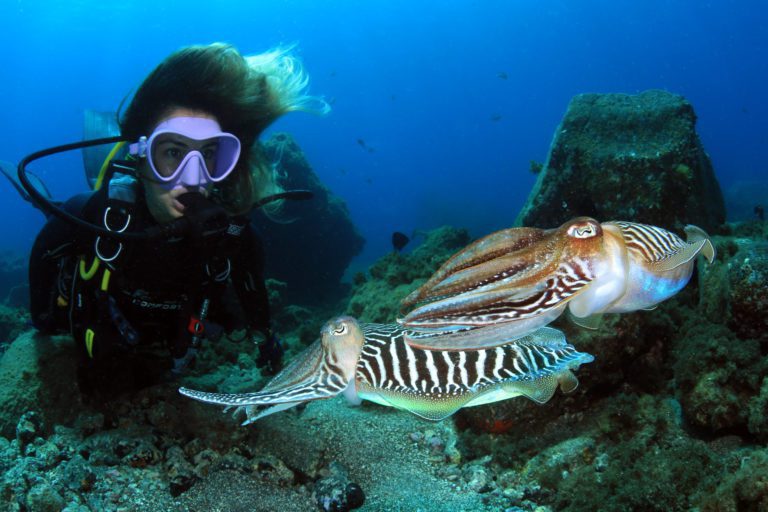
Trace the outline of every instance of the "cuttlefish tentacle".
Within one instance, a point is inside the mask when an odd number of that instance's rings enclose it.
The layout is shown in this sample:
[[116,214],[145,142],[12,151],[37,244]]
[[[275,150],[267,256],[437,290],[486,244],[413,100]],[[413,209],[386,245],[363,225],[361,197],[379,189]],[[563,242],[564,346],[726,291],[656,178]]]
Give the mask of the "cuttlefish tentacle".
[[[293,359],[289,365],[276,376],[260,392],[239,394],[227,394],[203,392],[181,387],[179,391],[184,395],[203,402],[241,408],[246,412],[247,418],[246,424],[268,415],[300,404],[308,401],[333,397],[345,391],[353,380],[356,365],[364,340],[354,318],[342,317],[327,323],[321,330],[321,338],[308,347]],[[257,407],[271,406],[258,412]]]
[[[401,313],[420,303],[433,301],[455,294],[460,291],[464,290],[462,276],[467,273],[471,277],[472,269],[484,263],[501,259],[509,259],[504,264],[494,265],[500,268],[499,272],[507,272],[506,279],[527,267],[527,260],[515,254],[540,241],[547,234],[546,230],[535,228],[514,228],[499,231],[474,242],[447,260],[430,278],[426,283],[403,300],[401,307]],[[488,272],[490,278],[494,272]],[[477,283],[476,287],[483,286]],[[542,254],[541,259],[546,259]],[[473,279],[474,284],[478,281]]]
[[687,242],[669,231],[653,226],[617,221],[600,224],[592,218],[577,218],[556,229],[542,230],[514,228],[490,235],[472,244],[452,257],[421,287],[409,295],[402,303],[404,316],[397,321],[410,330],[405,339],[412,347],[433,350],[478,350],[508,343],[550,323],[567,309],[580,325],[595,327],[601,314],[649,309],[678,292],[690,280],[696,255],[701,253],[711,262],[715,255],[714,247],[704,231],[694,226],[686,226]]
[[[556,229],[540,230],[529,228],[516,228],[503,231],[504,237],[493,234],[474,243],[447,261],[430,280],[404,300],[403,307],[417,306],[397,321],[410,330],[406,337],[407,342],[414,347],[436,350],[470,350],[495,346],[513,341],[551,322],[562,313],[567,303],[589,285],[597,274],[594,255],[604,251],[604,238],[600,224],[589,218],[577,218]],[[515,230],[521,230],[520,236],[514,236]]]
[[[364,399],[411,412],[421,417],[436,421],[449,416],[461,408],[495,402],[522,395],[541,403],[548,401],[554,394],[558,386],[565,392],[573,391],[578,382],[572,372],[581,365],[593,361],[592,355],[579,352],[565,341],[563,334],[555,329],[543,328],[510,344],[490,350],[443,352],[413,349],[405,341],[406,329],[396,324],[359,324],[349,316],[330,321],[331,328],[324,328],[321,341],[311,347],[286,369],[299,375],[287,377],[281,373],[260,392],[241,394],[220,394],[200,392],[182,388],[182,394],[204,402],[244,408],[248,416],[247,424],[267,415],[306,401],[327,398],[343,393],[354,403]],[[317,363],[334,358],[340,362],[333,364]],[[346,346],[346,353],[340,354],[339,346]],[[258,413],[258,407],[270,407]],[[319,358],[317,347],[322,347]],[[348,377],[348,384],[341,386]]]

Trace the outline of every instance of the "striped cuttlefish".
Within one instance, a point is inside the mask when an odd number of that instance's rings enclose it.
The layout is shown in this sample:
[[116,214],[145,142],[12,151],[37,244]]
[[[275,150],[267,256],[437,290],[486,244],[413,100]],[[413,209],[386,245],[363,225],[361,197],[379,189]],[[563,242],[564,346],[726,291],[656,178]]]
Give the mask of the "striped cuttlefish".
[[544,327],[503,346],[485,350],[463,351],[430,351],[410,347],[405,341],[406,328],[396,324],[360,324],[352,317],[340,317],[330,321],[322,328],[321,337],[297,356],[259,392],[239,394],[211,393],[182,388],[179,393],[203,402],[241,409],[247,414],[245,425],[268,415],[309,401],[330,398],[342,394],[353,404],[366,400],[408,411],[428,420],[438,421],[451,415],[461,408],[491,403],[523,395],[536,402],[545,403],[553,396],[559,386],[563,392],[572,392],[579,384],[572,371],[594,359],[591,355],[576,351],[559,330]]
[[715,250],[707,234],[697,226],[685,226],[687,241],[660,227],[621,221],[600,223],[588,217],[572,219],[556,229],[512,228],[496,232],[476,241],[454,255],[439,268],[428,281],[402,301],[400,324],[407,328],[406,342],[413,347],[434,350],[474,350],[503,345],[537,330],[553,321],[568,308],[571,318],[580,326],[596,328],[603,313],[621,313],[652,308],[681,290],[691,278],[696,257],[700,252],[711,263],[715,256]]

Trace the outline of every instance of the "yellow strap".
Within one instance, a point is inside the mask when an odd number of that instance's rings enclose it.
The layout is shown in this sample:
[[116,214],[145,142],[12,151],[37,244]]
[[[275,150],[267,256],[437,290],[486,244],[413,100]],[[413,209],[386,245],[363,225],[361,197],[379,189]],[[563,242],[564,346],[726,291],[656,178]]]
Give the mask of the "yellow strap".
[[110,270],[107,268],[105,268],[102,279],[101,286],[101,291],[107,292],[108,287],[111,274]]
[[92,329],[88,328],[85,333],[85,342],[86,348],[89,358],[93,358],[93,352],[92,354],[93,345],[95,334]]
[[96,181],[94,185],[94,190],[99,190],[102,186],[104,177],[108,168],[110,162],[115,156],[118,152],[126,143],[124,140],[115,144],[103,162],[101,167]]
[[95,255],[92,263],[90,268],[86,272],[85,266],[85,262],[81,257],[79,268],[81,278],[85,280],[89,280],[93,278],[97,271],[99,266],[100,261]]

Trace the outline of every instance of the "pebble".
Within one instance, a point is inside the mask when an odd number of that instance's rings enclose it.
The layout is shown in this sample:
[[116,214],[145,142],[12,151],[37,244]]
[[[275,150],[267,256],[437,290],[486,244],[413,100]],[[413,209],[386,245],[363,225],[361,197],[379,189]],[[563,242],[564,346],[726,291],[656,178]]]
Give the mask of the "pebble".
[[17,424],[16,431],[16,439],[24,446],[34,440],[34,439],[43,435],[43,423],[41,415],[34,411],[28,411],[21,416]]

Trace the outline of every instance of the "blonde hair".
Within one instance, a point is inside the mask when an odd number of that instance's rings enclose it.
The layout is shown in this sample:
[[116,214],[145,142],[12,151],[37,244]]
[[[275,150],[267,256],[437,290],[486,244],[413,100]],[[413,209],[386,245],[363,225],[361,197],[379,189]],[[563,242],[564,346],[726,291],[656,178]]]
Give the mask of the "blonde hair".
[[[245,59],[255,80],[266,79],[266,93],[273,118],[269,123],[289,112],[300,111],[323,115],[330,111],[330,106],[322,97],[308,95],[309,78],[301,62],[292,52],[295,48],[295,44],[283,47],[276,47],[264,53],[246,56]],[[252,147],[251,172],[254,186],[253,203],[265,197],[282,192],[279,180],[278,168],[280,161],[272,162],[266,157],[260,142],[256,141]],[[264,213],[273,220],[277,220],[283,200],[267,203],[263,208]]]

